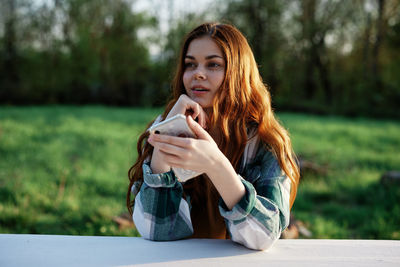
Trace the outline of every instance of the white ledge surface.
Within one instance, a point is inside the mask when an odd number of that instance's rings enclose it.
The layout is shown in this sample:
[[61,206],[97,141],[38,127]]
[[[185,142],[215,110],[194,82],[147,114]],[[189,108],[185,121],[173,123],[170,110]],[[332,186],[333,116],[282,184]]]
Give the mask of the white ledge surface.
[[313,267],[320,266],[400,266],[400,241],[378,240],[278,240],[269,251],[253,251],[227,240],[194,239],[166,242],[155,242],[136,237],[65,236],[57,235],[28,235],[0,234],[0,267],[23,266],[69,266],[188,266],[192,267],[197,266],[207,267],[214,266],[269,266],[309,266]]

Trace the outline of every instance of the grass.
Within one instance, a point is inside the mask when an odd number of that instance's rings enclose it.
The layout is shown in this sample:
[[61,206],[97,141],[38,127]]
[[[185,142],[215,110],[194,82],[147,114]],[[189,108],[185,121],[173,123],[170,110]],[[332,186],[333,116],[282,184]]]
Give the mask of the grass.
[[389,186],[381,185],[380,178],[385,171],[396,170],[400,171],[400,159],[399,155],[400,143],[400,123],[396,121],[381,121],[369,119],[353,119],[333,117],[324,117],[289,114],[281,114],[280,118],[290,130],[295,150],[301,157],[316,163],[327,172],[320,174],[306,173],[302,178],[293,212],[297,218],[305,222],[313,233],[313,238],[400,239],[400,184]]
[[[134,229],[120,229],[111,219],[126,211],[125,204],[128,170],[136,156],[136,140],[148,122],[161,112],[156,109],[137,109],[127,108],[47,106],[43,107],[0,107],[0,233],[27,233],[93,235],[138,235]],[[312,238],[349,238],[400,239],[400,185],[385,186],[380,183],[380,177],[385,171],[400,170],[400,123],[396,121],[315,116],[287,113],[280,113],[279,118],[290,131],[295,150],[300,157],[316,163],[324,172],[306,172],[302,178],[293,212],[295,217],[303,221],[313,234]]]
[[127,172],[136,155],[136,141],[139,134],[148,122],[157,114],[157,110],[92,107],[36,107],[6,108],[2,107],[0,113],[0,232],[9,233],[77,234],[82,235],[132,235],[136,233],[132,230],[119,230],[111,218],[125,211],[124,200],[127,188]]

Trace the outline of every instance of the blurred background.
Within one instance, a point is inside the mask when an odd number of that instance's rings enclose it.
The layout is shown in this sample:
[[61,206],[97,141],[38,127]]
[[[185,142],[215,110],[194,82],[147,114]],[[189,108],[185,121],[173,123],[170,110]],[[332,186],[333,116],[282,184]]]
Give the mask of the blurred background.
[[128,183],[127,172],[136,157],[136,140],[145,129],[147,123],[160,113],[170,94],[170,84],[182,38],[192,28],[205,21],[218,21],[235,24],[247,38],[253,50],[263,79],[269,85],[277,115],[291,134],[295,151],[299,157],[302,169],[302,180],[293,210],[293,224],[287,237],[318,238],[361,238],[400,239],[400,107],[400,0],[208,0],[200,1],[166,0],[0,0],[0,233],[84,234],[89,235],[138,235],[126,215],[125,198]]

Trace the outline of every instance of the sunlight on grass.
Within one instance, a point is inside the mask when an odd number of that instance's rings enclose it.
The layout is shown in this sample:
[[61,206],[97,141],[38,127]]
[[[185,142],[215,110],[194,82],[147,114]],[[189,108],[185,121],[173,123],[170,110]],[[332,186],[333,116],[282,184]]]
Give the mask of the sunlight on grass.
[[[145,127],[162,110],[125,108],[91,107],[0,107],[0,233],[13,233],[70,234],[89,235],[138,235],[135,229],[119,229],[111,218],[126,212],[125,201],[128,180],[126,173],[136,158],[136,140]],[[312,238],[377,238],[400,239],[400,193],[399,186],[384,186],[380,184],[380,177],[386,171],[400,169],[400,159],[398,152],[400,145],[400,123],[396,121],[315,116],[287,113],[282,113],[278,116],[290,132],[295,150],[300,157],[316,164],[323,171],[319,173],[307,172],[303,175],[293,210],[295,218],[303,221],[313,234]]]

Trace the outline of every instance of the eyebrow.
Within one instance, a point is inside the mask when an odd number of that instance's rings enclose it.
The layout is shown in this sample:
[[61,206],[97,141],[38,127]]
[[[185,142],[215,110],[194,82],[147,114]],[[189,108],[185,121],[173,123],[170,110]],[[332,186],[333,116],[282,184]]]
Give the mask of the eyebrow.
[[[223,59],[224,58],[218,55],[208,55],[210,56],[206,56],[205,59],[208,59],[206,60],[214,58],[219,58]],[[186,55],[185,58],[189,58],[190,59],[195,60],[195,57],[190,55]]]

